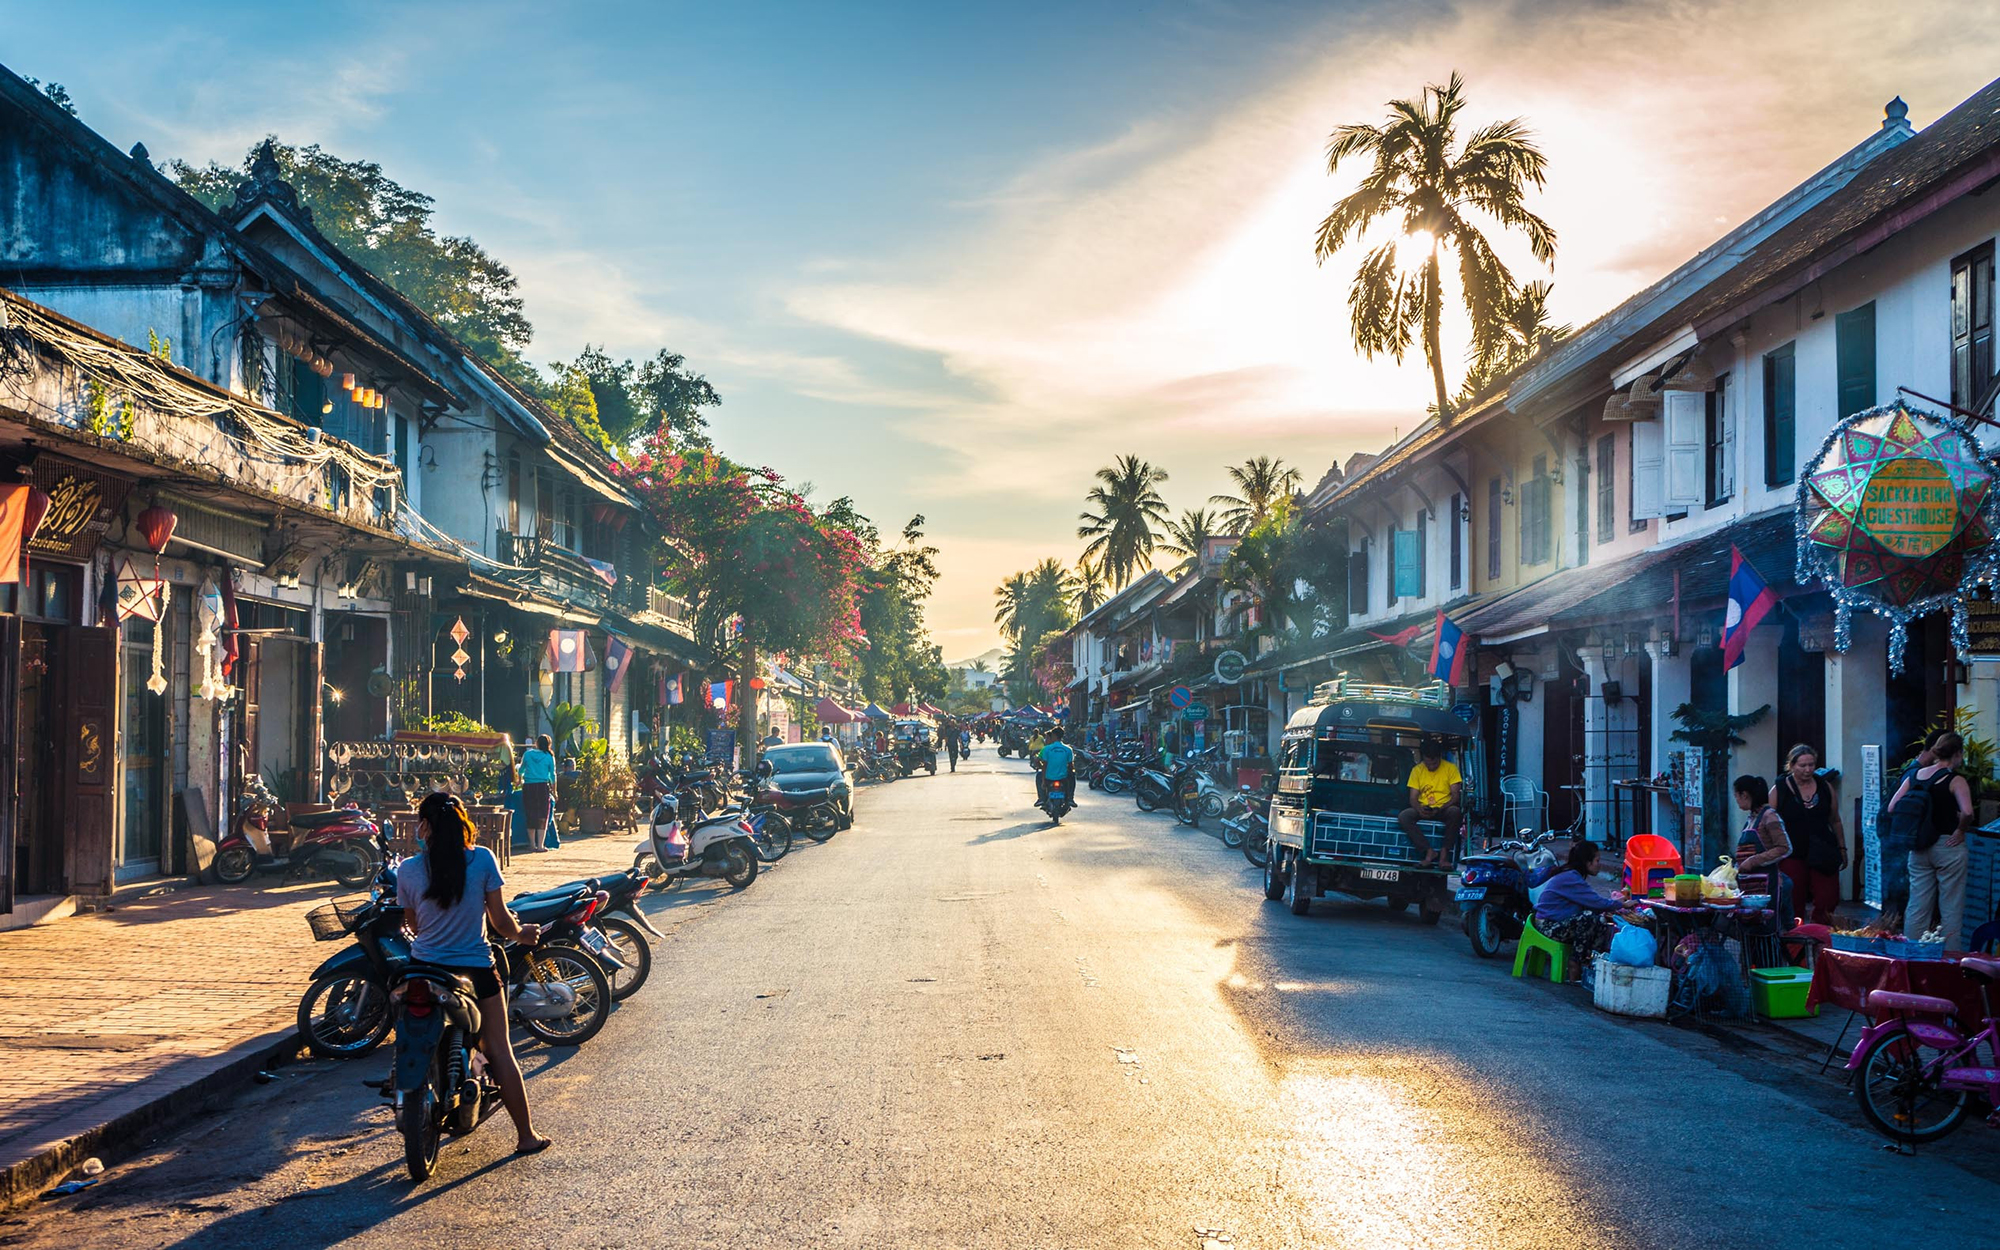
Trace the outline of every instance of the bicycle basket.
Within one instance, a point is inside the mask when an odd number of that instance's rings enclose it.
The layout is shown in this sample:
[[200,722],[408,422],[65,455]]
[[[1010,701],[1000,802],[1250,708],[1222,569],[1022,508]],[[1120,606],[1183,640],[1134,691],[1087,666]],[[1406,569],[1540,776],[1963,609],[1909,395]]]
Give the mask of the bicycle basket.
[[352,933],[374,901],[369,897],[360,896],[352,898],[333,900],[312,909],[306,917],[315,941],[340,940]]

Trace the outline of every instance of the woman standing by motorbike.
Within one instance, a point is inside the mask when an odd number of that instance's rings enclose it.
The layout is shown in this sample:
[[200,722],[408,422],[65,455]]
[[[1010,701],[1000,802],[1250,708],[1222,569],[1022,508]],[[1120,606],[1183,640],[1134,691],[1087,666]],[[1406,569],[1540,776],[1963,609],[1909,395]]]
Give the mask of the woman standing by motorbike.
[[516,1154],[533,1154],[549,1147],[551,1140],[534,1132],[522,1076],[510,1044],[508,1008],[488,935],[488,924],[503,937],[530,947],[540,938],[539,925],[519,923],[503,902],[503,880],[492,852],[476,844],[476,828],[458,796],[441,792],[428,795],[419,806],[419,821],[425,840],[425,851],[400,863],[397,872],[397,895],[414,938],[411,959],[444,967],[471,980],[481,1016],[480,1045],[517,1133]]
[[552,812],[556,774],[556,763],[549,734],[542,734],[522,753],[521,772],[523,797],[522,810],[530,851],[539,852],[546,849],[545,838]]

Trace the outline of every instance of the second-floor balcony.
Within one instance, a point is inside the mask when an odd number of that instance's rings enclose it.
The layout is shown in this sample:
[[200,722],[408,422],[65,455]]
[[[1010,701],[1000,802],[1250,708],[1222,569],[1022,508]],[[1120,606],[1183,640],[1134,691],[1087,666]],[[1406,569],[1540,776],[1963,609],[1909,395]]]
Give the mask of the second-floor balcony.
[[528,571],[513,578],[557,598],[631,615],[645,614],[686,631],[692,624],[692,606],[685,600],[621,573],[614,564],[589,558],[547,537],[516,534],[503,530],[497,533],[497,558]]

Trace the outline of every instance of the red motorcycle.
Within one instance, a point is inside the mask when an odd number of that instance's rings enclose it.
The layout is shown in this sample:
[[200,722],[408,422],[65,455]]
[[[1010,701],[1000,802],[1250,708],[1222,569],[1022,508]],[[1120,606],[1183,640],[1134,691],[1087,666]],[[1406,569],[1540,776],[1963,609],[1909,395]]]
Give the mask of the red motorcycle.
[[327,812],[297,814],[290,818],[291,844],[283,857],[272,852],[268,829],[269,815],[282,807],[257,778],[253,778],[246,784],[241,810],[232,833],[218,845],[213,867],[218,879],[227,884],[240,883],[259,873],[284,875],[289,882],[323,874],[352,889],[370,885],[382,863],[377,826],[354,807],[346,807]]

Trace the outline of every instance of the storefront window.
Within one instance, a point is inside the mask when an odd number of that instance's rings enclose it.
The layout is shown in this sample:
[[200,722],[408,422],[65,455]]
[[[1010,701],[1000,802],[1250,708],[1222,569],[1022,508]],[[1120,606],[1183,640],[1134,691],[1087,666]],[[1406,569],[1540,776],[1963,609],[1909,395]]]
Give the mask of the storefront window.
[[161,852],[166,770],[165,699],[147,690],[156,633],[153,623],[135,619],[127,623],[122,669],[123,771],[120,846],[120,877],[147,875],[157,870]]

